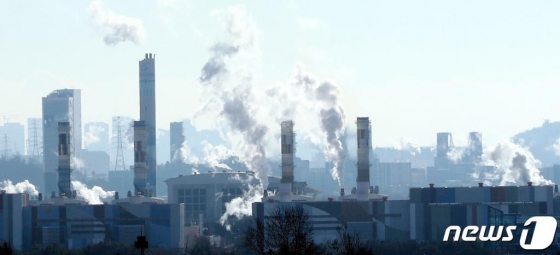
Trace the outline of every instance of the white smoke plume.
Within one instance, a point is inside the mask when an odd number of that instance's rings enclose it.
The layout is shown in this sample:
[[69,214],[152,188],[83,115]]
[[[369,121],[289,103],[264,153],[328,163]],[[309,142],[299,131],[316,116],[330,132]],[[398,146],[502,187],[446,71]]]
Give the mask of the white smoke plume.
[[447,153],[447,158],[456,163],[460,162],[468,151],[466,147],[460,147],[456,146],[449,149],[451,150]]
[[408,151],[412,156],[414,156],[421,153],[421,149],[419,145],[413,140],[405,137],[401,137],[398,143],[394,144],[394,148],[398,150],[404,151]]
[[217,145],[215,146],[205,140],[202,143],[203,147],[203,151],[205,155],[204,158],[204,163],[208,166],[215,168],[219,167],[220,168],[231,169],[230,167],[222,162],[227,159],[236,155],[229,149],[223,145]]
[[93,22],[105,33],[104,39],[105,45],[114,46],[122,42],[130,41],[136,44],[142,43],[145,37],[144,27],[142,21],[138,19],[114,13],[111,11],[104,10],[101,0],[92,0],[88,8]]
[[560,138],[556,140],[555,143],[550,146],[550,147],[554,152],[556,156],[560,156]]
[[495,147],[485,149],[482,158],[482,164],[495,167],[494,171],[484,174],[485,179],[487,179],[500,184],[501,185],[526,185],[529,181],[536,185],[549,185],[553,183],[549,180],[545,179],[541,174],[539,169],[540,165],[540,161],[535,158],[528,149],[511,141],[506,141],[496,145]]
[[105,123],[88,123],[86,126],[87,128],[84,133],[83,140],[86,147],[98,142],[101,140],[101,135],[105,132],[109,132],[104,124]]
[[18,183],[14,185],[11,180],[5,180],[0,183],[0,190],[2,190],[9,194],[24,193],[26,193],[33,196],[38,196],[38,192],[35,186],[35,185],[32,184],[27,180]]
[[71,168],[74,170],[83,171],[85,166],[82,160],[74,156],[72,156],[71,159]]
[[[226,212],[220,217],[220,223],[225,226],[228,231],[231,229],[231,225],[228,221],[228,217],[234,216],[239,219],[243,218],[243,217],[248,215],[252,215],[252,203],[260,202],[263,194],[263,189],[260,183],[257,184],[255,179],[249,174],[247,179],[242,179],[237,173],[229,179],[233,181],[238,181],[245,184],[247,188],[242,196],[234,198],[229,202],[225,204],[226,208]],[[217,197],[222,195],[224,194],[217,194],[216,193]]]
[[84,184],[78,181],[71,181],[72,189],[77,191],[77,197],[85,200],[89,204],[103,204],[102,199],[106,199],[114,196],[116,191],[104,191],[100,186],[95,186],[90,189]]
[[[266,126],[259,122],[255,116],[258,109],[252,105],[252,96],[251,73],[241,71],[226,82],[226,74],[230,73],[227,61],[241,54],[239,52],[253,50],[258,31],[247,16],[242,6],[234,6],[223,10],[214,12],[215,16],[221,18],[224,22],[229,40],[216,42],[211,48],[212,56],[203,67],[201,71],[200,80],[208,94],[209,102],[215,103],[220,106],[220,116],[227,124],[231,130],[231,135],[240,135],[242,139],[239,142],[242,158],[250,169],[255,172],[256,177],[260,180],[265,189],[268,185],[268,179],[269,167],[266,161],[265,136],[268,130]],[[235,83],[235,87],[229,91],[223,86],[228,82]]]
[[311,74],[304,71],[302,66],[298,66],[298,72],[295,79],[298,87],[307,92],[309,98],[319,110],[320,125],[321,129],[326,137],[327,143],[325,151],[325,155],[333,164],[331,171],[333,178],[338,181],[340,187],[342,187],[342,179],[344,162],[346,155],[342,146],[341,137],[345,130],[345,112],[340,101],[340,91],[338,87],[335,83],[328,81],[317,82],[316,78]]
[[185,163],[190,164],[199,164],[200,160],[199,159],[192,151],[187,141],[184,141],[181,146],[180,150],[176,151],[175,155],[173,155],[173,161],[178,160]]

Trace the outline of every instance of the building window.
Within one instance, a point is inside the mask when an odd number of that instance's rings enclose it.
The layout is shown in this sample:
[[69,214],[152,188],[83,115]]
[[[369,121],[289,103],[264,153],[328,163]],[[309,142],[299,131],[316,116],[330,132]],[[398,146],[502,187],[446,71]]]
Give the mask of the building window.
[[194,222],[198,222],[200,214],[206,215],[206,189],[177,189],[177,201],[180,203],[185,203],[185,220],[187,225],[192,225],[190,224]]

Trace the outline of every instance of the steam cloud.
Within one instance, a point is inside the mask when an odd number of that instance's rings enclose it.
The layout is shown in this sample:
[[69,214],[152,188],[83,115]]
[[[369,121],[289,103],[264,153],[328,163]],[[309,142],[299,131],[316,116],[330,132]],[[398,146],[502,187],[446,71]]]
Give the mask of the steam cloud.
[[104,9],[100,0],[93,0],[88,7],[93,22],[99,27],[106,32],[104,39],[105,45],[114,46],[122,42],[130,41],[136,44],[140,44],[145,38],[145,34],[143,24],[141,20],[118,14],[113,13],[112,11],[108,11]]
[[[254,179],[251,175],[248,175],[247,179],[243,179],[237,174],[229,179],[233,181],[238,181],[242,183],[247,185],[247,189],[244,192],[243,196],[234,198],[229,202],[225,204],[226,208],[226,212],[220,218],[220,223],[225,226],[228,231],[231,229],[231,225],[228,221],[229,216],[234,216],[238,218],[242,218],[246,215],[252,215],[252,203],[259,202],[262,195],[260,184],[254,184],[256,183]],[[218,194],[217,199],[224,194]]]
[[486,149],[482,157],[483,163],[481,164],[493,166],[495,167],[494,171],[484,174],[484,177],[494,182],[499,182],[499,185],[524,185],[529,181],[536,185],[548,185],[552,184],[552,181],[545,179],[541,174],[539,169],[540,163],[531,153],[528,149],[512,142],[511,140],[497,144],[494,148]]
[[107,132],[106,128],[103,123],[99,124],[100,123],[89,123],[91,124],[87,125],[87,130],[85,130],[85,133],[83,137],[84,143],[86,147],[93,144],[98,142],[101,140],[100,135],[105,132]]
[[38,192],[36,188],[36,187],[27,180],[18,183],[14,185],[13,185],[12,181],[8,180],[5,180],[0,183],[0,190],[2,190],[9,194],[21,193],[25,193],[29,194],[33,196],[38,196]]
[[221,111],[220,115],[228,124],[232,131],[241,135],[240,146],[243,152],[244,159],[249,168],[254,171],[256,176],[261,182],[263,188],[268,187],[268,178],[269,167],[266,161],[266,151],[264,146],[265,142],[264,138],[268,130],[266,126],[258,122],[251,104],[249,96],[252,92],[252,88],[250,83],[251,75],[247,73],[247,77],[243,77],[241,86],[237,86],[231,91],[223,89],[224,76],[228,73],[227,64],[227,59],[238,55],[240,51],[251,49],[255,37],[258,33],[256,28],[249,21],[245,14],[245,9],[241,6],[234,6],[222,11],[214,12],[214,15],[222,18],[225,23],[227,33],[231,39],[227,42],[220,41],[214,44],[211,48],[213,55],[202,68],[200,77],[200,81],[216,98],[221,106]]
[[[249,169],[255,172],[255,176],[260,182],[241,198],[236,199],[234,204],[229,203],[221,221],[224,226],[229,215],[234,215],[240,218],[246,215],[251,215],[250,205],[262,197],[263,190],[267,188],[269,168],[266,158],[265,139],[268,129],[264,124],[258,122],[256,107],[252,106],[253,102],[251,97],[253,93],[251,84],[252,73],[240,71],[229,79],[225,79],[230,72],[228,62],[240,57],[240,53],[248,53],[254,50],[255,43],[258,32],[257,28],[251,23],[242,6],[235,6],[212,13],[217,17],[221,18],[224,23],[228,37],[228,41],[218,41],[211,48],[212,57],[206,62],[201,71],[200,82],[205,88],[209,101],[203,109],[207,111],[209,102],[219,106],[219,117],[227,123],[233,135],[240,135],[238,143],[242,158]],[[235,88],[231,89],[224,88],[227,83],[234,83]],[[246,208],[241,210],[238,208]]]
[[103,204],[102,198],[103,199],[104,199],[112,197],[115,195],[115,191],[104,191],[101,187],[97,186],[94,186],[94,187],[90,189],[84,184],[78,181],[73,181],[71,182],[73,190],[76,190],[77,196],[79,198],[83,199],[89,204]]
[[421,153],[421,149],[419,145],[413,140],[408,138],[402,137],[396,145],[394,145],[394,148],[398,150],[407,151],[413,156],[414,156]]

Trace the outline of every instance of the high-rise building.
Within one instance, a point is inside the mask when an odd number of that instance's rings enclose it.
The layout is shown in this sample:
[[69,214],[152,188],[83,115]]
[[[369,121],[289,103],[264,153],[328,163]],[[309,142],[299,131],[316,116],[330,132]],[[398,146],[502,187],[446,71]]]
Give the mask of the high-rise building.
[[156,118],[155,85],[155,54],[150,53],[145,55],[145,59],[139,61],[139,86],[140,108],[140,120],[145,122],[147,137],[146,147],[147,151],[146,159],[147,167],[147,186],[148,194],[156,195],[156,171],[157,165],[156,158],[157,160],[156,145]]
[[185,140],[184,131],[182,122],[171,122],[170,125],[170,162],[180,162],[182,158],[181,157],[181,149],[182,145]]
[[81,110],[81,90],[77,89],[62,89],[54,91],[42,98],[43,132],[43,158],[45,173],[45,188],[44,193],[47,194],[58,191],[57,185],[58,181],[57,171],[58,165],[58,122],[69,122],[70,128],[70,155],[79,159],[81,158],[82,133]]
[[15,155],[21,155],[25,154],[25,139],[24,128],[23,124],[10,122],[0,126],[0,149],[2,156],[11,157]]

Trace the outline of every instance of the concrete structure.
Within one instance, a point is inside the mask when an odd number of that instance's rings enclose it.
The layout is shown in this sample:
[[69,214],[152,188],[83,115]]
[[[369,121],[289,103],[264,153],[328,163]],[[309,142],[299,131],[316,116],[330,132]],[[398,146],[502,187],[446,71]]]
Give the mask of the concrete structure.
[[25,141],[25,136],[24,127],[21,123],[9,122],[3,124],[0,128],[0,148],[1,156],[11,157],[17,155],[24,155],[26,150]]
[[[359,233],[360,237],[367,240],[404,241],[411,240],[422,241],[442,241],[445,231],[449,226],[454,225],[464,228],[469,225],[484,226],[517,225],[518,230],[523,229],[523,225],[527,219],[533,216],[554,216],[558,221],[560,217],[560,194],[551,186],[534,186],[529,183],[525,187],[508,186],[486,187],[481,183],[474,187],[454,187],[450,188],[436,187],[432,184],[428,187],[422,188],[409,188],[410,200],[354,201],[329,201],[295,202],[287,203],[270,201],[266,202],[252,203],[252,214],[255,219],[266,220],[272,209],[278,206],[296,206],[304,208],[309,215],[310,222],[314,228],[314,236],[316,241],[321,242],[326,240],[338,238],[336,228],[345,224],[351,233]],[[498,246],[504,248],[520,249],[519,244],[520,231],[514,231],[514,241],[505,243],[499,242],[486,242],[480,244],[487,246]],[[553,245],[558,245],[560,234],[560,228],[556,232],[556,237]]]
[[71,184],[71,153],[70,149],[71,145],[70,122],[58,122],[58,135],[59,139],[58,148],[58,192],[62,195],[64,194],[70,197],[72,193]]
[[43,191],[49,193],[58,190],[57,185],[58,182],[57,177],[58,157],[57,153],[58,139],[58,122],[69,122],[70,124],[72,141],[69,154],[81,160],[82,131],[81,112],[81,91],[78,89],[63,89],[61,90],[55,90],[45,97],[42,98],[43,142],[43,161],[45,169],[45,183]]
[[[206,225],[210,228],[226,212],[225,203],[229,202],[236,197],[242,197],[244,193],[249,191],[249,184],[254,187],[259,184],[259,180],[255,177],[253,172],[235,172],[229,171],[225,172],[215,172],[186,175],[182,175],[165,181],[168,188],[168,203],[185,203],[185,221],[188,226],[192,222],[198,222],[200,213],[202,214]],[[320,193],[316,190],[307,186],[306,182],[299,182],[295,181],[292,187],[294,191],[292,197],[293,201],[312,200]],[[268,190],[266,190],[273,195],[263,199],[275,201],[279,200],[279,192],[281,185],[281,178],[270,176],[268,179],[269,183]]]
[[448,169],[450,164],[452,163],[448,156],[449,152],[451,151],[454,146],[452,137],[451,133],[447,133],[441,132],[443,133],[437,133],[437,138],[436,157],[434,160],[434,166],[438,169],[446,170]]
[[295,143],[295,137],[293,129],[294,125],[293,121],[285,121],[281,123],[281,152],[282,156],[281,160],[281,167],[282,175],[280,187],[280,192],[279,196],[281,201],[286,202],[291,201],[292,197],[292,184],[294,180],[294,165]]
[[152,191],[147,189],[147,164],[146,137],[147,135],[145,121],[135,121],[134,124],[134,183],[134,194],[141,194],[145,196],[152,196]]
[[185,141],[184,131],[182,122],[171,122],[170,125],[170,162],[178,162],[182,161],[181,150],[182,146]]
[[23,214],[23,208],[29,206],[29,195],[24,193],[22,194],[7,194],[3,191],[0,192],[0,215],[1,219],[0,222],[2,230],[0,232],[0,239],[4,240],[12,245],[15,249],[20,250],[23,248],[23,229],[24,219],[22,218]]
[[23,208],[23,231],[24,249],[41,248],[54,244],[67,248],[80,248],[101,242],[109,242],[133,244],[137,236],[143,234],[147,237],[150,247],[167,247],[184,248],[185,242],[183,227],[183,215],[184,209],[182,205],[176,204],[124,204],[110,205],[56,206],[31,206]]
[[370,163],[369,158],[371,150],[371,123],[368,117],[361,118],[357,118],[357,161],[357,185],[356,192],[358,200],[368,200],[369,193],[370,187]]
[[147,169],[147,189],[150,194],[156,195],[156,174],[157,164],[156,141],[157,134],[156,133],[156,104],[155,97],[156,99],[155,82],[155,54],[145,54],[145,59],[139,61],[139,84],[140,106],[140,120],[145,122],[147,135],[146,147],[147,151],[146,157]]

